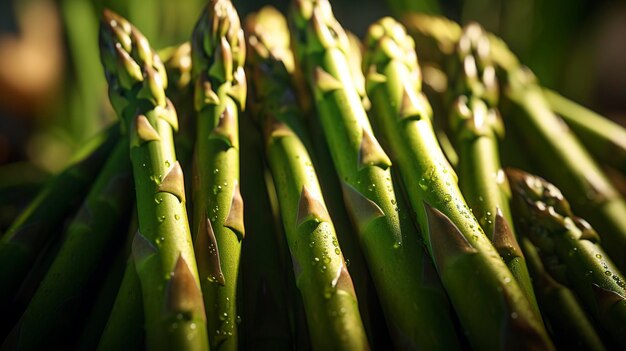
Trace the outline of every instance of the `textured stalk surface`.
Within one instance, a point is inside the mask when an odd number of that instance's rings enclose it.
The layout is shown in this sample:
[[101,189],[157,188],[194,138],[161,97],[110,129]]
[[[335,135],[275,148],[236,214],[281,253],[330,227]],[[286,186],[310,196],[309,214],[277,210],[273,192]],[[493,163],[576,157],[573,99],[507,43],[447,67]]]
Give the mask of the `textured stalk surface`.
[[167,82],[164,66],[143,35],[125,19],[110,11],[105,11],[101,22],[100,39],[101,58],[109,85],[109,96],[113,106],[124,125],[127,135],[130,139],[130,156],[133,167],[139,226],[132,245],[132,255],[141,286],[144,307],[147,348],[153,350],[167,349],[208,350],[205,311],[187,217],[185,190],[182,170],[174,152],[173,132],[178,126],[177,116],[172,104],[165,97]]
[[478,24],[469,24],[464,30],[456,50],[457,62],[451,75],[458,97],[453,104],[450,119],[451,128],[455,135],[459,153],[459,186],[472,212],[517,281],[538,315],[540,314],[523,253],[519,246],[511,218],[508,198],[509,188],[501,166],[497,140],[504,136],[504,128],[497,105],[498,101],[498,87],[495,68],[491,62],[489,38]]
[[316,106],[336,170],[341,181],[347,208],[358,230],[364,253],[370,269],[392,337],[397,347],[406,349],[425,348],[458,349],[457,339],[449,336],[455,334],[451,321],[446,297],[433,270],[432,264],[420,242],[418,233],[404,210],[399,208],[390,173],[391,162],[374,136],[351,73],[347,58],[350,52],[348,39],[343,29],[334,17],[328,1],[313,1],[303,0],[294,2],[291,13],[292,36],[297,60],[302,65],[304,74],[313,93]]
[[626,347],[626,280],[598,243],[598,235],[585,220],[573,215],[568,202],[558,188],[541,178],[515,169],[507,169],[507,174],[511,184],[513,209],[517,220],[524,233],[540,251],[548,270],[558,272],[561,283],[571,287],[585,304],[588,310],[612,338],[613,342],[621,348]]
[[558,282],[546,268],[541,260],[539,252],[529,239],[521,236],[520,242],[528,263],[529,269],[532,275],[538,301],[543,314],[550,329],[557,347],[567,350],[579,349],[584,350],[606,350],[594,326],[594,322],[587,314],[573,291],[564,285]]
[[458,188],[456,176],[447,161],[436,139],[430,120],[432,112],[429,103],[421,92],[421,76],[415,54],[413,41],[401,25],[391,18],[384,18],[371,26],[365,39],[367,52],[364,62],[367,89],[372,103],[372,114],[380,133],[385,136],[398,163],[410,201],[417,215],[424,239],[470,343],[475,349],[492,349],[518,347],[525,349],[553,349],[552,344],[547,335],[542,322],[524,293],[471,212]]
[[205,304],[207,309],[207,326],[212,349],[237,350],[237,287],[241,244],[245,234],[243,212],[243,201],[240,193],[239,174],[239,136],[238,117],[245,105],[247,90],[244,70],[245,50],[244,36],[237,13],[232,3],[226,0],[213,0],[205,8],[197,23],[192,36],[192,59],[196,117],[196,141],[194,149],[194,169],[193,192],[195,248]]
[[277,192],[284,228],[291,254],[297,286],[303,299],[313,349],[361,350],[370,348],[360,316],[355,291],[342,254],[331,218],[328,213],[311,159],[302,139],[305,134],[299,119],[300,111],[298,107],[295,92],[290,83],[294,62],[289,46],[289,39],[286,21],[275,9],[265,8],[248,20],[249,34],[250,64],[254,86],[254,100],[264,130],[266,151]]

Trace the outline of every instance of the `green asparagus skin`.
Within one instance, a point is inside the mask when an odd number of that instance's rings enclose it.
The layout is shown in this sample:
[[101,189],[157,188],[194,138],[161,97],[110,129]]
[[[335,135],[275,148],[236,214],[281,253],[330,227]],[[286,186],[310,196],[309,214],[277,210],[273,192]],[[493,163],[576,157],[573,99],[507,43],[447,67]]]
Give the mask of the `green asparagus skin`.
[[573,289],[584,303],[591,314],[611,336],[616,345],[622,348],[626,347],[626,281],[617,268],[598,243],[599,239],[598,235],[586,221],[573,215],[568,202],[558,188],[541,178],[516,169],[507,169],[507,175],[512,189],[512,207],[521,232],[528,237],[539,250],[548,269],[558,274],[559,281]]
[[527,237],[521,237],[520,241],[522,249],[527,259],[528,266],[532,276],[539,304],[547,323],[550,327],[556,346],[564,350],[595,350],[600,351],[605,349],[600,337],[595,329],[592,321],[588,316],[572,290],[557,281],[546,269],[542,262],[538,251]]
[[237,304],[236,300],[241,243],[245,235],[242,198],[240,194],[239,175],[239,149],[238,116],[245,106],[247,88],[244,70],[245,50],[244,36],[237,12],[229,0],[213,0],[206,7],[196,25],[192,39],[192,64],[195,83],[196,139],[194,154],[194,165],[193,198],[195,247],[205,304],[207,309],[207,325],[210,342],[212,349],[237,350]]
[[302,65],[304,74],[313,92],[317,109],[336,170],[341,181],[347,208],[358,230],[364,253],[370,269],[387,322],[397,347],[405,349],[457,349],[459,346],[451,320],[447,299],[433,270],[432,264],[420,242],[419,235],[408,217],[397,212],[398,205],[392,182],[390,171],[391,162],[375,138],[351,75],[347,58],[349,53],[347,36],[334,17],[328,1],[299,0],[294,2],[290,16],[296,59]]
[[626,129],[620,125],[568,99],[549,89],[543,89],[544,95],[552,110],[562,118],[595,158],[620,170],[621,172],[626,173]]
[[[96,293],[94,294],[92,307],[87,311],[87,318],[84,323],[80,336],[76,344],[76,348],[82,350],[96,350],[110,315],[120,289],[132,245],[132,240],[138,228],[136,208],[134,201],[131,200],[131,213],[124,240],[113,248],[115,249],[108,254],[112,256],[110,265],[100,265],[104,271]],[[140,325],[143,335],[143,321]],[[143,315],[143,311],[139,309],[139,314]],[[136,291],[140,295],[140,288]],[[128,163],[130,165],[130,159]]]
[[142,306],[143,302],[141,291],[141,285],[135,268],[135,264],[132,255],[127,263],[119,290],[112,309],[98,344],[97,350],[102,351],[114,350],[127,351],[145,349],[144,320],[144,311]]
[[124,140],[119,142],[96,179],[80,210],[70,225],[58,254],[25,311],[18,326],[19,332],[16,348],[27,350],[42,348],[53,340],[62,340],[69,335],[80,317],[78,311],[83,309],[80,305],[81,292],[86,287],[103,260],[107,249],[116,241],[120,241],[123,236],[118,231],[122,223],[127,220],[131,202],[132,178],[128,153],[128,142]]
[[501,167],[497,141],[504,136],[504,128],[497,105],[498,97],[498,88],[495,69],[490,59],[489,39],[479,24],[470,24],[465,29],[457,47],[457,72],[451,75],[457,81],[455,91],[459,94],[453,105],[450,120],[451,128],[456,138],[460,161],[458,167],[460,189],[478,222],[510,270],[538,315],[540,315],[524,256],[519,246],[511,217],[507,194],[509,191],[505,176]]
[[[505,99],[513,102],[520,114],[507,119],[519,134],[523,135],[530,153],[544,171],[568,196],[572,201],[572,206],[589,220],[603,235],[603,243],[608,253],[620,269],[626,270],[626,204],[591,157],[561,120],[553,112],[542,90],[529,70],[522,67],[518,59],[501,39],[492,34],[488,34],[492,62],[505,74]],[[454,22],[434,16],[410,14],[403,19],[413,36],[430,43],[436,53],[430,56],[440,58],[450,55],[450,48],[460,39],[460,26]]]
[[289,40],[286,20],[272,8],[265,8],[255,15],[248,18],[249,61],[254,89],[254,102],[264,130],[266,151],[276,188],[285,232],[292,257],[296,282],[303,299],[313,348],[317,350],[361,350],[370,349],[360,315],[355,291],[340,248],[332,221],[328,213],[312,162],[303,141],[304,130],[300,122],[295,90],[290,85],[291,76],[289,66],[293,71],[294,60],[289,49]]
[[626,203],[592,158],[561,119],[553,113],[533,75],[527,70],[521,68],[507,73],[507,98],[512,101],[518,115],[513,115],[509,122],[523,135],[529,152],[548,178],[567,195],[573,208],[587,219],[602,234],[602,244],[619,269],[626,270]]
[[[107,318],[98,338],[96,350],[104,351],[109,350],[132,350],[145,349],[144,314],[140,283],[137,274],[131,252],[134,236],[138,229],[138,222],[136,206],[128,229],[128,240],[123,250],[124,262],[124,270],[120,281],[117,287],[115,297],[112,306],[107,313]],[[82,349],[94,349],[90,347]]]
[[524,349],[554,349],[542,323],[526,296],[471,212],[458,188],[456,176],[445,159],[442,151],[436,140],[430,120],[432,111],[428,102],[421,92],[421,79],[413,41],[406,33],[403,26],[391,18],[384,18],[371,26],[365,40],[367,50],[364,62],[368,94],[372,102],[372,117],[386,138],[398,164],[412,205],[416,212],[425,241],[471,345],[477,349],[519,348]]
[[125,19],[106,9],[101,22],[100,37],[101,58],[109,85],[109,95],[113,106],[121,120],[130,139],[130,154],[134,176],[139,226],[132,245],[132,255],[141,286],[144,307],[147,348],[152,350],[167,349],[208,350],[205,313],[187,217],[183,174],[175,154],[172,134],[178,125],[176,113],[171,103],[164,95],[168,80],[162,63],[143,35]]
[[119,125],[115,124],[89,142],[78,152],[65,170],[51,179],[40,193],[20,215],[2,237],[0,241],[0,283],[0,314],[5,314],[11,304],[20,284],[48,240],[52,240],[61,233],[59,229],[65,217],[75,206],[79,204],[107,158],[119,139]]
[[[320,122],[316,115],[315,111],[311,111],[307,123],[312,141],[312,157],[329,211],[332,215],[333,224],[343,253],[348,265],[348,270],[352,278],[359,301],[361,315],[372,347],[378,349],[378,345],[385,346],[390,344],[391,340],[388,329],[377,327],[384,324],[384,317],[378,296],[359,242],[359,238],[356,228],[351,222],[342,194],[341,185],[326,142]],[[348,63],[355,86],[366,111],[370,108],[370,103],[365,90],[365,78],[361,68],[363,52],[361,40],[353,33],[346,31],[348,37],[350,53]],[[400,203],[399,208],[406,208],[406,204]]]

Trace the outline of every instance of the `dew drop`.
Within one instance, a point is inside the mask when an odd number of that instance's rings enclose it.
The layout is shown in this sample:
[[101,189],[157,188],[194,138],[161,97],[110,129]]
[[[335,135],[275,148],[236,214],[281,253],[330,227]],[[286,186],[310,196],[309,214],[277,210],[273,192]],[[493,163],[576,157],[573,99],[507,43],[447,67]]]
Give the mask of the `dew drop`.
[[427,190],[428,188],[428,184],[426,179],[422,177],[419,181],[418,183],[420,187],[423,190]]

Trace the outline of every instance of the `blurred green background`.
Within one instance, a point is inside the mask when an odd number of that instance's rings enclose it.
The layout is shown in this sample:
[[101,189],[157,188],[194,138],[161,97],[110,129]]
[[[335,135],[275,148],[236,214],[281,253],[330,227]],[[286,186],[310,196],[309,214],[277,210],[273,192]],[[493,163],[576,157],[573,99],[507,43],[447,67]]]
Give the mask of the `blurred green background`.
[[[62,169],[76,148],[114,119],[107,97],[104,76],[100,65],[97,38],[99,15],[105,6],[132,20],[158,49],[186,41],[205,0],[0,0],[0,219],[14,215],[7,205],[14,208],[34,194],[48,175]],[[332,4],[336,15],[343,25],[359,35],[363,35],[369,24],[381,17],[394,13],[392,3],[417,10],[442,14],[461,23],[476,20],[488,29],[502,36],[524,63],[532,68],[544,85],[624,124],[626,110],[626,1],[592,0],[489,0],[417,1],[403,0],[387,1],[365,0],[360,1],[332,0]],[[234,2],[242,17],[266,4],[272,4],[285,11],[290,1],[251,1],[239,0]]]

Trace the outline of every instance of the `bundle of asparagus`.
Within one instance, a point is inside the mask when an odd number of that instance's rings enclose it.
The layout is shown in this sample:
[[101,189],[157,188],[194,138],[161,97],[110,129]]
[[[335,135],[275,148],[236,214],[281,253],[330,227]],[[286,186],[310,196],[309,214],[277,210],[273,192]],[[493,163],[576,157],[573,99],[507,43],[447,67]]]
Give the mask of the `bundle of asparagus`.
[[[475,23],[463,27],[443,18],[413,13],[399,21],[386,17],[372,24],[362,42],[338,23],[328,0],[294,0],[287,17],[270,6],[248,16],[242,24],[230,0],[211,0],[200,15],[189,42],[157,52],[136,26],[108,9],[102,14],[99,51],[109,86],[109,99],[120,120],[85,147],[67,169],[49,181],[40,194],[15,221],[0,241],[1,350],[33,350],[48,347],[109,350],[161,350],[312,349],[316,350],[419,349],[586,349],[601,350],[626,347],[626,204],[599,165],[607,164],[623,171],[625,129],[541,86],[501,40]],[[501,166],[518,162],[505,148],[527,148],[518,141],[526,140],[532,162],[525,171]],[[521,139],[505,135],[505,127],[516,132]],[[396,9],[410,6],[397,1]]]

